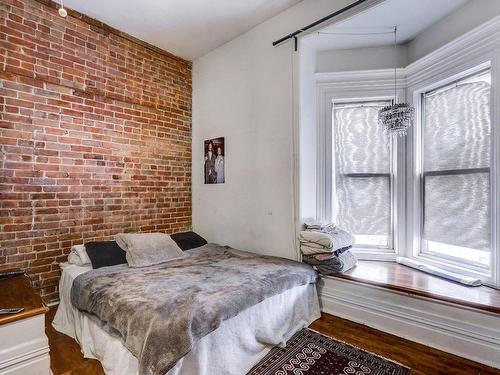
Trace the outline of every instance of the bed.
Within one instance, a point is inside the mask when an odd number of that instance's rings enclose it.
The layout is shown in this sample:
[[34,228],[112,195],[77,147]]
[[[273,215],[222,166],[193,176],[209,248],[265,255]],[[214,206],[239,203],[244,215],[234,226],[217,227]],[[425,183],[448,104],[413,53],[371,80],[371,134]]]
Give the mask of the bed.
[[[281,292],[267,297],[261,301],[244,309],[234,316],[221,322],[216,329],[197,340],[189,352],[177,361],[168,371],[167,375],[177,375],[246,374],[274,346],[281,346],[298,330],[307,326],[320,316],[319,306],[315,283],[306,284],[292,287]],[[110,325],[101,320],[94,314],[77,309],[71,301],[71,291],[75,284],[75,280],[81,275],[80,279],[91,274],[92,268],[63,263],[61,267],[62,273],[60,283],[60,303],[52,325],[56,330],[73,338],[80,344],[84,357],[97,359],[101,362],[106,374],[117,375],[145,373],[141,371],[139,361],[128,348],[121,334]],[[272,284],[271,280],[265,282]]]

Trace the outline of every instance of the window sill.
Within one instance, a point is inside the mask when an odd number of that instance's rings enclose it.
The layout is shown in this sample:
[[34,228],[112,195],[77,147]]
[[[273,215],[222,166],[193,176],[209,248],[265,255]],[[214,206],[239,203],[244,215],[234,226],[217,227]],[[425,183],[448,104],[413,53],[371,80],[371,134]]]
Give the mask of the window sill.
[[394,262],[367,261],[361,260],[355,268],[346,272],[322,277],[326,279],[342,279],[375,286],[413,295],[482,310],[497,314],[500,314],[500,290],[495,289],[487,286],[473,287],[466,286],[412,269]]

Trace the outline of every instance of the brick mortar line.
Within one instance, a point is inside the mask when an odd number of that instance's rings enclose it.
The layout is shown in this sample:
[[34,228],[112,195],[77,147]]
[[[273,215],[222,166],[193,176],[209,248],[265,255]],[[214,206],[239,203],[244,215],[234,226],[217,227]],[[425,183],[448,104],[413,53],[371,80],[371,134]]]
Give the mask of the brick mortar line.
[[[98,89],[82,89],[59,83],[55,83],[49,76],[46,81],[47,76],[39,75],[35,73],[32,75],[9,71],[4,66],[0,71],[0,80],[4,80],[14,82],[14,81],[8,78],[12,76],[31,79],[35,82],[38,82],[44,85],[49,84],[73,90],[71,95],[79,97],[81,96],[75,95],[75,91],[83,93],[85,95],[93,95],[92,99],[97,101],[96,97],[100,97],[112,100],[116,102],[141,106],[150,109],[162,111],[168,111],[161,105],[154,106],[149,104],[144,104],[138,100],[127,99],[119,95],[108,94]],[[171,106],[170,108],[180,109],[178,106]],[[181,111],[185,111],[181,109]]]

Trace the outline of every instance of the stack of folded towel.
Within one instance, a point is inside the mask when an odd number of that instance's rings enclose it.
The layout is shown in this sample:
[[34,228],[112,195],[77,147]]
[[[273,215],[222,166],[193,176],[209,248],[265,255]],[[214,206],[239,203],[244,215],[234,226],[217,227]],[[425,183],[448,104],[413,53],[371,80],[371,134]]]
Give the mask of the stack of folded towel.
[[337,227],[332,223],[311,223],[305,225],[306,230],[300,232],[299,239],[304,262],[314,266],[321,274],[330,274],[338,272],[344,272],[350,269],[356,265],[356,259],[350,250],[354,243],[354,239],[351,234]]

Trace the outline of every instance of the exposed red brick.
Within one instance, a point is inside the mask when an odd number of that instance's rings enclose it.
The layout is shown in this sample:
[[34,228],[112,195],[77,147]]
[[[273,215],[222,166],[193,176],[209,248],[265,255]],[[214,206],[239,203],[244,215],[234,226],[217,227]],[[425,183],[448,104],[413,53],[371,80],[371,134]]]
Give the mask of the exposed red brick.
[[59,262],[66,260],[70,246],[90,241],[110,239],[118,232],[143,231],[161,231],[170,233],[190,229],[191,223],[191,63],[157,49],[95,21],[72,12],[63,20],[50,2],[30,0],[3,0],[0,14],[0,156],[0,265],[26,268],[43,298],[49,301],[58,298]]

